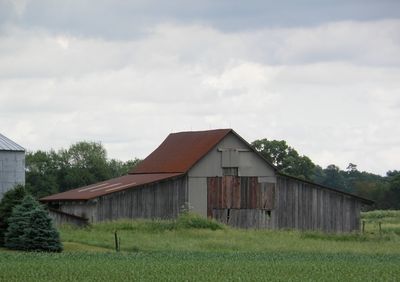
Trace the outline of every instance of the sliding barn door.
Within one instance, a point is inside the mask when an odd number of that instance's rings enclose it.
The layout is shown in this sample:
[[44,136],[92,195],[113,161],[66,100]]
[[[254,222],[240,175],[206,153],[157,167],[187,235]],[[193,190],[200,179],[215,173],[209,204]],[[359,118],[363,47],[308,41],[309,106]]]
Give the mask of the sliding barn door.
[[224,177],[211,177],[207,179],[207,211],[208,217],[213,218],[219,221],[232,226],[246,228],[268,228],[270,223],[271,213],[274,207],[275,187],[275,183],[258,183],[258,177],[222,176]]

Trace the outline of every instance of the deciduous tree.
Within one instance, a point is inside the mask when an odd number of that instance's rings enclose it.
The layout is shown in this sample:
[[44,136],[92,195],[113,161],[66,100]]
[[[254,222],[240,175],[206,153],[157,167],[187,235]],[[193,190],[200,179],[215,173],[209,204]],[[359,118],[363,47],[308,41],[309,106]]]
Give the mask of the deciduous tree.
[[251,144],[260,154],[276,167],[280,171],[287,174],[304,179],[311,180],[313,175],[313,171],[315,164],[306,156],[300,156],[297,151],[293,148],[287,145],[286,141],[282,140],[275,140],[261,139],[253,141]]

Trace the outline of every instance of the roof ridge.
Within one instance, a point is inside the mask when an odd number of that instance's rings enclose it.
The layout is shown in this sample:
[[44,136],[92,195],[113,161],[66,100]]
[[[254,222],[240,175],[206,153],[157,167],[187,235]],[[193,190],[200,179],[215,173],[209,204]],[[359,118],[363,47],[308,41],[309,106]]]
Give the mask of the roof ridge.
[[230,128],[219,128],[221,129],[216,129],[200,130],[191,130],[175,132],[169,133],[169,135],[173,134],[190,133],[205,133],[209,132],[226,131],[231,131],[234,129]]
[[159,146],[132,170],[128,173],[134,174],[151,173],[168,173],[177,172],[186,173],[201,159],[208,153],[227,135],[234,130],[230,129],[212,129],[214,130],[193,131],[189,131],[170,133]]

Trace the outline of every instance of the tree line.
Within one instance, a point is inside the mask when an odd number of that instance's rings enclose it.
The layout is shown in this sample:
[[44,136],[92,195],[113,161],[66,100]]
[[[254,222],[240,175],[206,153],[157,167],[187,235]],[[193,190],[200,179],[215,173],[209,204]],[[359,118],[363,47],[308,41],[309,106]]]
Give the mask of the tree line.
[[84,141],[73,144],[67,149],[44,151],[28,152],[26,155],[26,187],[27,191],[37,198],[39,198],[56,193],[63,192],[71,189],[88,185],[101,181],[127,174],[140,160],[136,158],[125,162],[114,159],[108,159],[106,150],[101,143]]
[[359,171],[356,164],[350,163],[345,170],[340,169],[337,165],[331,164],[324,168],[312,162],[310,158],[300,154],[283,140],[276,140],[260,139],[250,143],[264,158],[277,167],[279,171],[292,176],[307,180],[346,192],[355,194],[375,201],[371,209],[400,209],[400,171],[395,170],[389,171],[383,176],[363,171]]
[[[34,197],[38,198],[95,183],[126,174],[141,161],[136,158],[125,162],[114,159],[108,159],[106,150],[101,143],[84,141],[73,144],[67,149],[44,151],[28,152],[26,156],[26,188]],[[386,176],[379,175],[363,171],[359,171],[356,164],[350,163],[344,171],[334,164],[329,165],[325,168],[315,164],[309,157],[300,154],[283,140],[258,139],[251,143],[254,148],[280,171],[286,174],[364,197],[375,201],[374,209],[400,209],[400,171],[395,170],[387,172]]]

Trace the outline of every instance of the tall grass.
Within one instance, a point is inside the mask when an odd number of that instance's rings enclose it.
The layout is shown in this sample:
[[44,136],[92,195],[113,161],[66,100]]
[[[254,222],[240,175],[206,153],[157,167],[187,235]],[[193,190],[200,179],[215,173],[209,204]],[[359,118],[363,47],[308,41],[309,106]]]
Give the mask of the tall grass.
[[373,223],[369,223],[367,232],[363,234],[359,233],[341,234],[328,234],[317,232],[283,231],[269,230],[252,230],[234,229],[192,214],[184,214],[176,220],[123,220],[96,224],[85,229],[78,229],[68,226],[61,227],[61,235],[64,242],[74,242],[114,250],[114,232],[117,231],[121,241],[121,250],[126,252],[151,251],[188,251],[211,252],[260,252],[285,251],[338,253],[342,252],[357,253],[399,253],[400,234],[393,230],[397,226],[387,224],[382,226],[386,233],[380,235]]
[[389,237],[394,240],[398,240],[398,236],[400,236],[400,210],[377,210],[375,211],[365,212],[361,214],[362,221],[364,221],[366,234],[379,234],[380,236]]
[[[177,219],[164,220],[158,219],[153,220],[145,219],[136,219],[138,220],[125,219],[100,223],[88,226],[85,230],[96,231],[117,231],[115,230],[124,231],[149,232],[151,233],[156,232],[160,232],[176,230],[193,229],[199,229],[220,230],[225,228],[224,225],[214,220],[205,218],[193,213],[185,212],[180,215]],[[71,226],[66,225],[61,228],[65,229],[71,228]],[[76,228],[72,228],[76,230]]]
[[377,219],[383,220],[384,219],[386,220],[390,218],[395,218],[400,224],[400,210],[374,210],[376,211],[362,212],[361,215],[362,219],[376,220]]
[[[254,281],[261,280],[284,281],[397,281],[400,276],[400,235],[389,231],[391,227],[399,225],[399,212],[386,213],[385,217],[363,213],[363,220],[368,220],[366,233],[336,234],[328,234],[313,232],[233,229],[191,214],[185,214],[176,220],[123,220],[98,224],[82,229],[66,225],[61,228],[61,235],[66,251],[61,254],[53,254],[9,252],[0,249],[0,281],[137,281]],[[114,233],[116,229],[121,239],[121,253],[114,252]],[[377,234],[373,226],[377,222],[383,222],[381,226],[384,234]],[[382,212],[372,212],[378,214]]]

